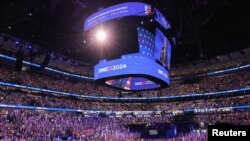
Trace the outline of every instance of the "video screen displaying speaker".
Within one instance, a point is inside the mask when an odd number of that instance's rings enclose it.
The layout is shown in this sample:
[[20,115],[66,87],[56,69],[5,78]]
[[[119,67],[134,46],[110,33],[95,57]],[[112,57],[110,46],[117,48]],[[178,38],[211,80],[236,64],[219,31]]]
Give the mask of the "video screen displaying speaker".
[[160,61],[164,66],[168,68],[168,70],[170,70],[170,66],[171,50],[171,45],[169,41],[165,35],[157,28],[156,27],[155,40],[155,45],[154,54],[154,58]]
[[[149,4],[137,2],[129,2],[127,3],[123,3],[111,6],[98,11],[87,17],[84,23],[84,30],[86,34],[86,38],[90,36],[94,38],[95,35],[103,35],[102,41],[99,36],[92,45],[97,42],[100,43],[95,45],[101,48],[101,54],[107,54],[99,59],[99,63],[94,66],[94,80],[105,85],[123,90],[134,91],[156,89],[167,87],[170,82],[169,75],[171,51],[171,45],[167,37],[163,31],[170,28],[170,25],[161,12]],[[109,56],[104,50],[114,51],[120,56]],[[107,35],[110,39],[106,42],[105,42]],[[126,52],[122,52],[122,50],[129,50]],[[87,44],[92,44],[90,39],[89,43]]]

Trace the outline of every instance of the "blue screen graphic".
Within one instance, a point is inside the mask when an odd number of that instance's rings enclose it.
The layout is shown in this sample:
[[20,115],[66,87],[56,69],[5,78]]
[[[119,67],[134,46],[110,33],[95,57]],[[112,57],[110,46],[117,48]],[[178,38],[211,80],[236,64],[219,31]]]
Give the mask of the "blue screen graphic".
[[124,3],[112,6],[99,11],[93,14],[86,19],[84,25],[84,31],[88,30],[88,29],[97,25],[103,22],[117,18],[127,16],[145,16],[151,14],[152,10],[150,5],[142,3],[136,2],[131,2],[127,3]]
[[156,9],[152,8],[152,6],[144,3],[136,2],[127,2],[129,3],[124,3],[112,6],[101,10],[91,15],[85,20],[84,25],[84,31],[86,31],[91,28],[103,22],[105,22],[114,19],[127,16],[144,16],[153,15],[153,13],[155,10],[156,14],[155,20],[166,29],[170,29],[170,25],[162,14],[161,12],[160,12]]
[[[140,53],[137,53],[133,54],[124,55],[121,59],[118,59],[109,61],[103,60],[105,61],[102,61],[94,67],[94,80],[106,79],[105,80],[105,84],[118,88],[120,88],[126,90],[138,90],[155,89],[161,87],[160,82],[164,83],[165,84],[169,84],[169,74],[168,72],[163,66],[156,63],[155,60]],[[159,80],[158,82],[150,80],[153,78]],[[141,77],[140,77],[136,75],[142,75],[146,77]],[[116,76],[116,78],[108,79],[111,77],[113,77]],[[128,77],[125,75],[129,75]],[[124,77],[121,76],[126,76]]]
[[156,16],[155,19],[158,23],[166,29],[167,29],[171,28],[170,24],[168,22],[161,12],[159,10],[155,9]]
[[144,28],[140,27],[137,27],[138,38],[139,48],[139,52],[142,54],[153,58],[154,54],[155,42],[155,36],[149,31]]
[[160,61],[163,66],[168,68],[169,70],[170,68],[171,49],[171,45],[169,41],[161,31],[157,28],[156,29],[155,35],[153,35],[150,31],[146,29],[141,27],[137,27],[138,38],[139,50],[140,53],[149,57],[151,57]]
[[171,51],[171,45],[169,41],[161,31],[157,28],[156,30],[155,39],[155,43],[154,58],[160,61],[163,65],[169,69],[170,69],[170,65]]
[[142,90],[146,88],[147,89],[151,89],[158,88],[161,86],[159,85],[158,84],[154,82],[149,80],[150,79],[139,77],[128,77],[126,78],[122,78],[107,80],[105,83],[111,86],[112,86],[126,90]]

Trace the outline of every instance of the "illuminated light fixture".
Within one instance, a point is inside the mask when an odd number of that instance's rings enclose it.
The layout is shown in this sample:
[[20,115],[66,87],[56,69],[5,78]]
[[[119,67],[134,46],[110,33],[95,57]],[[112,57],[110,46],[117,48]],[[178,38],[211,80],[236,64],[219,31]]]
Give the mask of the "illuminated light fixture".
[[32,49],[32,45],[28,45],[27,47],[28,49]]
[[107,37],[107,35],[105,31],[101,30],[97,32],[96,36],[97,40],[101,41],[105,41]]

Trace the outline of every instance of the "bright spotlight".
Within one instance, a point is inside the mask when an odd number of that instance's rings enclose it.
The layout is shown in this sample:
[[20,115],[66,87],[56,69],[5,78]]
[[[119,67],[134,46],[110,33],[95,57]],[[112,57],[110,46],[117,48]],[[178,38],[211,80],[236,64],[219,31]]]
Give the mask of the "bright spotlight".
[[96,36],[97,40],[102,41],[106,40],[107,36],[106,32],[105,32],[102,30],[101,30],[97,32]]

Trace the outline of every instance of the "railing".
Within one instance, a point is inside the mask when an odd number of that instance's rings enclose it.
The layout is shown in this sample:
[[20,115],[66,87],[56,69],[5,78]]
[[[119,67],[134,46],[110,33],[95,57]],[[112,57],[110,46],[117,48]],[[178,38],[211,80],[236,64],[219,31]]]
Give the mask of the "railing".
[[30,86],[16,84],[5,82],[0,82],[0,86],[11,87],[19,89],[24,89],[28,90],[35,91],[52,94],[56,94],[60,96],[65,96],[81,98],[93,100],[101,100],[116,101],[120,101],[122,102],[127,101],[127,102],[132,100],[133,101],[138,101],[138,102],[148,100],[156,101],[159,100],[168,100],[177,99],[190,98],[201,97],[212,96],[231,95],[232,93],[237,94],[237,93],[250,91],[250,87],[242,88],[238,89],[221,91],[204,93],[198,93],[182,94],[170,96],[151,97],[130,97],[126,98],[122,97],[121,98],[112,96],[111,97],[105,96],[92,96],[81,94],[64,92],[55,90],[41,88]]
[[150,115],[148,116],[157,115],[163,115],[163,113],[165,114],[172,115],[172,116],[177,114],[194,113],[198,114],[201,113],[206,113],[225,112],[231,112],[234,110],[250,109],[250,105],[229,106],[227,107],[208,108],[198,108],[179,110],[171,110],[163,111],[165,110],[147,111],[121,111],[103,110],[91,110],[73,109],[63,108],[45,107],[30,106],[20,105],[1,104],[0,103],[0,108],[22,109],[31,110],[37,110],[52,111],[71,112],[80,112],[84,114],[85,115],[89,115],[93,116],[93,114],[96,115],[102,114],[111,115],[130,115],[132,114],[136,116],[137,115]]

